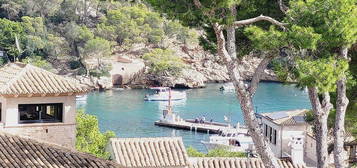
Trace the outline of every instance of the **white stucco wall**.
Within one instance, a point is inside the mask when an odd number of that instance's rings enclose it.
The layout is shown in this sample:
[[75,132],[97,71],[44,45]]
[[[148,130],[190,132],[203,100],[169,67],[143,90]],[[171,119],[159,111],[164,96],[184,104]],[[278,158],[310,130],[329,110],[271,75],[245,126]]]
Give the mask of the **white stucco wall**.
[[[262,118],[262,123],[263,123],[271,127],[277,131],[276,142],[277,140],[276,145],[270,143],[270,146],[275,155],[275,156],[281,158],[281,157],[285,157],[289,156],[285,154],[291,154],[291,149],[288,145],[288,144],[290,141],[292,136],[299,135],[305,135],[306,126],[304,125],[285,126],[281,126],[276,124],[271,121],[266,119],[267,118]],[[265,127],[261,128],[264,129],[264,128]]]
[[296,125],[292,126],[283,126],[282,143],[282,157],[288,157],[288,155],[291,155],[291,147],[288,145],[291,140],[292,137],[295,136],[300,136],[298,135],[304,136],[305,134],[306,126],[304,125]]
[[[0,97],[0,102],[2,102],[2,124],[1,129],[6,132],[23,136],[27,136],[44,141],[64,146],[73,148],[75,144],[75,126],[76,104],[75,96],[60,96],[56,97],[28,97],[6,98]],[[45,104],[47,103],[63,103],[63,121],[60,123],[30,123],[20,124],[19,119],[18,104]]]
[[[271,127],[277,131],[276,140],[276,144],[270,143],[270,147],[273,152],[275,155],[275,156],[280,158],[281,157],[280,153],[281,149],[281,130],[280,126],[279,126],[272,122],[264,118],[262,118],[262,123],[263,123]],[[264,130],[265,128],[263,127],[262,129]],[[265,137],[265,134],[264,135]]]
[[2,107],[1,108],[2,110],[1,115],[2,121],[1,119],[0,123],[3,123],[4,117],[5,119],[5,114],[4,109],[6,109],[6,99],[2,97],[0,97],[0,102]]

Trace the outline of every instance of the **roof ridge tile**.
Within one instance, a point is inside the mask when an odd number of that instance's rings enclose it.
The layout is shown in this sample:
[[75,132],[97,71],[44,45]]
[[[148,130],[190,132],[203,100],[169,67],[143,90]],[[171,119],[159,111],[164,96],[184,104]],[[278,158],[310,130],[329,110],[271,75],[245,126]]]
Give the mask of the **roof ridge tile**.
[[[87,86],[72,78],[65,77],[43,69],[30,64],[14,63],[10,63],[1,68],[0,67],[0,72],[6,72],[4,73],[0,73],[0,95],[35,95],[37,96],[45,94],[52,94],[77,93],[83,93],[88,91],[89,89]],[[14,69],[18,69],[17,70],[16,74],[10,74]]]

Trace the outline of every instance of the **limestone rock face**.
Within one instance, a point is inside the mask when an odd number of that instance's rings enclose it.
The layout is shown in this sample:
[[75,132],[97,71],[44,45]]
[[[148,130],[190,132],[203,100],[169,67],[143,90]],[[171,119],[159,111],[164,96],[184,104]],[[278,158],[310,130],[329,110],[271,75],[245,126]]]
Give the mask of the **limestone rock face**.
[[112,79],[111,77],[99,77],[101,78],[94,77],[88,78],[90,77],[80,76],[79,76],[75,78],[78,80],[79,80],[80,83],[88,86],[94,89],[102,90],[106,90],[111,89],[113,88]]
[[200,88],[205,87],[205,83],[206,79],[204,75],[201,73],[197,71],[190,69],[184,69],[179,77],[169,76],[158,76],[154,75],[148,76],[148,81],[154,81],[156,84],[169,87],[184,88]]
[[107,90],[112,88],[113,86],[112,80],[111,77],[101,77],[96,80],[96,86],[99,88],[97,89],[103,90]]
[[[120,75],[122,85],[149,86],[162,86],[186,88],[198,88],[205,87],[205,83],[214,82],[229,82],[229,77],[225,66],[220,59],[220,57],[205,50],[198,44],[192,45],[186,45],[178,43],[171,39],[167,41],[163,42],[164,48],[172,50],[175,54],[181,58],[186,65],[179,76],[172,76],[169,74],[160,75],[150,74],[148,68],[141,59],[141,56],[149,52],[158,46],[147,46],[143,44],[136,44],[128,51],[119,53],[117,56],[126,58],[132,60],[140,60],[139,63],[129,62],[120,63],[120,60],[115,60],[112,64],[113,70],[110,72],[114,81],[119,77],[114,75]],[[244,79],[249,80],[251,79],[257,66],[258,66],[262,58],[258,58],[251,56],[245,56],[238,67]],[[275,81],[279,81],[272,70],[265,70],[261,80]]]
[[95,85],[91,79],[87,77],[83,76],[76,76],[75,78],[82,84],[86,85],[92,88],[95,88]]
[[[261,61],[263,59],[259,58],[250,56],[245,56],[243,59],[241,64],[239,64],[238,68],[242,75],[244,79],[248,80],[252,80],[251,79],[254,74],[255,70]],[[264,72],[261,77],[261,80],[272,81],[279,81],[273,70],[267,69],[265,69]]]

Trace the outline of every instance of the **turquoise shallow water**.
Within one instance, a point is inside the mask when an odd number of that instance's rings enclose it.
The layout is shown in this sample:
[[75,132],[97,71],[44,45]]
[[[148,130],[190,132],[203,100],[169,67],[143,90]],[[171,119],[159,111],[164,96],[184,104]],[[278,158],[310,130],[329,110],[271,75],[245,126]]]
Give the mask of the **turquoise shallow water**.
[[[103,92],[93,92],[88,94],[87,102],[84,104],[78,104],[79,108],[85,108],[86,112],[98,116],[101,131],[111,130],[115,132],[118,137],[148,137],[171,136],[182,136],[186,146],[193,146],[201,151],[205,151],[204,146],[199,142],[202,140],[208,140],[208,134],[172,129],[154,126],[154,122],[160,118],[162,111],[168,102],[148,102],[143,100],[144,96],[150,91],[143,89],[133,89],[131,90],[114,90]],[[218,90],[222,84],[209,84],[205,89],[197,89],[185,90],[187,94],[187,100],[174,102],[174,111],[178,113],[182,118],[194,118],[198,116],[205,116],[207,120],[213,119],[217,121],[223,122],[223,116],[225,115],[231,118],[234,123],[239,122],[243,123],[243,117],[238,103],[234,93],[224,93]],[[254,98],[255,105],[258,112],[268,112],[295,109],[310,108],[310,104],[308,98],[307,93],[296,88],[292,85],[285,85],[277,83],[261,83]]]

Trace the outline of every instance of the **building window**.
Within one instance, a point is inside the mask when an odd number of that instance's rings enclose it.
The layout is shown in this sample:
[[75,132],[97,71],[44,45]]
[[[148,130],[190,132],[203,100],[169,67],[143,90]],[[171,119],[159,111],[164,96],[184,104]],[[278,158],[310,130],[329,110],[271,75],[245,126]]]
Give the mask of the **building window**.
[[58,103],[56,104],[22,104],[18,105],[20,118],[19,123],[38,123],[57,122],[62,122],[63,109],[63,105],[62,103]]
[[264,134],[266,138],[267,136],[268,141],[273,144],[276,145],[277,139],[276,140],[277,136],[277,131],[271,127],[265,124],[264,125]]
[[273,131],[274,129],[273,134],[273,142],[272,142],[275,146],[276,144],[277,132],[274,128]]
[[272,142],[272,138],[273,136],[272,133],[273,135],[272,127],[269,127],[269,141]]

